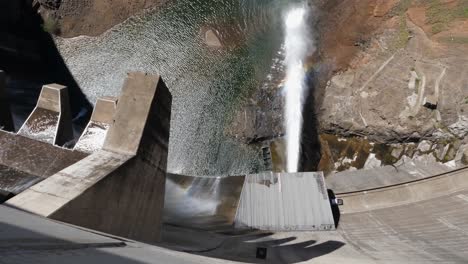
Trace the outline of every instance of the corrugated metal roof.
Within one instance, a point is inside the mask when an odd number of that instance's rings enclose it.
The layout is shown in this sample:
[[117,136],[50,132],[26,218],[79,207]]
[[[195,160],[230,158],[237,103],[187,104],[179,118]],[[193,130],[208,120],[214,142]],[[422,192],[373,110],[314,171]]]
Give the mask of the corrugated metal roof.
[[235,220],[236,227],[241,227],[246,226],[266,230],[331,230],[335,228],[329,199],[322,172],[288,173],[278,173],[267,172],[259,174],[248,175],[244,184]]

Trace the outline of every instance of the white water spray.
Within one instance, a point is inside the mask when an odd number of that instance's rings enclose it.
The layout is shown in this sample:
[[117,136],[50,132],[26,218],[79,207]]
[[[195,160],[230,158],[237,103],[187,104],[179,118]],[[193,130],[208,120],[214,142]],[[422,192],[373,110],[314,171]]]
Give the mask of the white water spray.
[[302,125],[303,121],[302,116],[302,111],[306,86],[305,80],[306,76],[306,70],[304,66],[304,61],[313,48],[313,44],[309,35],[309,30],[307,25],[306,16],[308,12],[306,7],[301,6],[290,10],[285,17],[285,53],[286,79],[284,87],[286,96],[285,110],[286,132],[286,150],[287,162],[286,166],[287,172],[298,172]]

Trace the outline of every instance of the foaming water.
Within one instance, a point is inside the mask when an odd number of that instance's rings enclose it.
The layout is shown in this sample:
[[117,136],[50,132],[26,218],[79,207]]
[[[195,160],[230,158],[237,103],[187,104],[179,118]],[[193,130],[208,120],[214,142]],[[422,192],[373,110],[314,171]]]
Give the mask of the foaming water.
[[289,10],[286,14],[284,19],[285,37],[285,52],[286,80],[284,85],[286,101],[285,103],[286,149],[287,161],[286,168],[288,172],[297,172],[299,164],[300,144],[303,120],[302,115],[305,93],[307,87],[305,82],[306,74],[306,70],[304,66],[304,61],[313,47],[313,44],[309,35],[309,29],[307,23],[308,8],[304,6],[300,6]]
[[[256,146],[244,144],[228,136],[226,132],[230,129],[230,121],[236,110],[261,84],[269,72],[272,58],[282,44],[281,15],[285,3],[281,0],[182,0],[170,1],[164,6],[130,19],[98,37],[80,37],[72,39],[57,39],[58,46],[69,68],[85,94],[93,103],[99,97],[119,94],[127,71],[159,72],[173,95],[173,102],[168,163],[169,172],[187,175],[235,175],[256,172],[263,166]],[[207,30],[215,32],[222,45],[219,49],[206,46],[205,38]]]

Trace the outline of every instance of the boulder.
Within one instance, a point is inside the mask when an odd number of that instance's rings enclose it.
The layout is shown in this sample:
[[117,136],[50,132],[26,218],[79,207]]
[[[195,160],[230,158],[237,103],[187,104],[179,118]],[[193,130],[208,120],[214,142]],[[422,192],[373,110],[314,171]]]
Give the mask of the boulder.
[[468,165],[468,148],[466,148],[463,153],[463,155],[461,160],[463,164]]

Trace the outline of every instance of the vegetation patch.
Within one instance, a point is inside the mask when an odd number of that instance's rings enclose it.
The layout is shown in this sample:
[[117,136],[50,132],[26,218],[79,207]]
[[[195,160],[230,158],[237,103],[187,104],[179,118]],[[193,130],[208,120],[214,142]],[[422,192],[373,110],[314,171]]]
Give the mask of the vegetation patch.
[[394,50],[400,49],[405,47],[407,44],[410,38],[410,33],[407,27],[406,14],[407,10],[408,10],[412,3],[412,0],[403,0],[399,2],[399,4],[394,7],[390,13],[391,16],[397,16],[400,18],[398,32],[396,39],[392,46]]
[[396,5],[390,13],[391,15],[395,16],[395,15],[399,16],[404,15],[411,5],[412,4],[412,0],[403,0],[399,2],[398,5]]
[[439,40],[441,42],[449,43],[454,44],[468,44],[468,37],[460,36],[453,36],[451,37],[440,37]]
[[468,0],[460,0],[458,4],[454,7],[451,7],[442,1],[440,0],[428,0],[429,4],[427,10],[427,20],[426,22],[432,26],[432,33],[436,34],[443,31],[448,29],[450,22],[459,19],[468,18]]
[[56,34],[59,30],[58,24],[56,20],[52,18],[48,17],[45,17],[42,25],[42,29],[46,32],[52,34]]
[[404,14],[400,16],[399,31],[397,43],[397,48],[404,48],[408,44],[410,37],[410,33],[407,27],[407,21],[406,14]]

